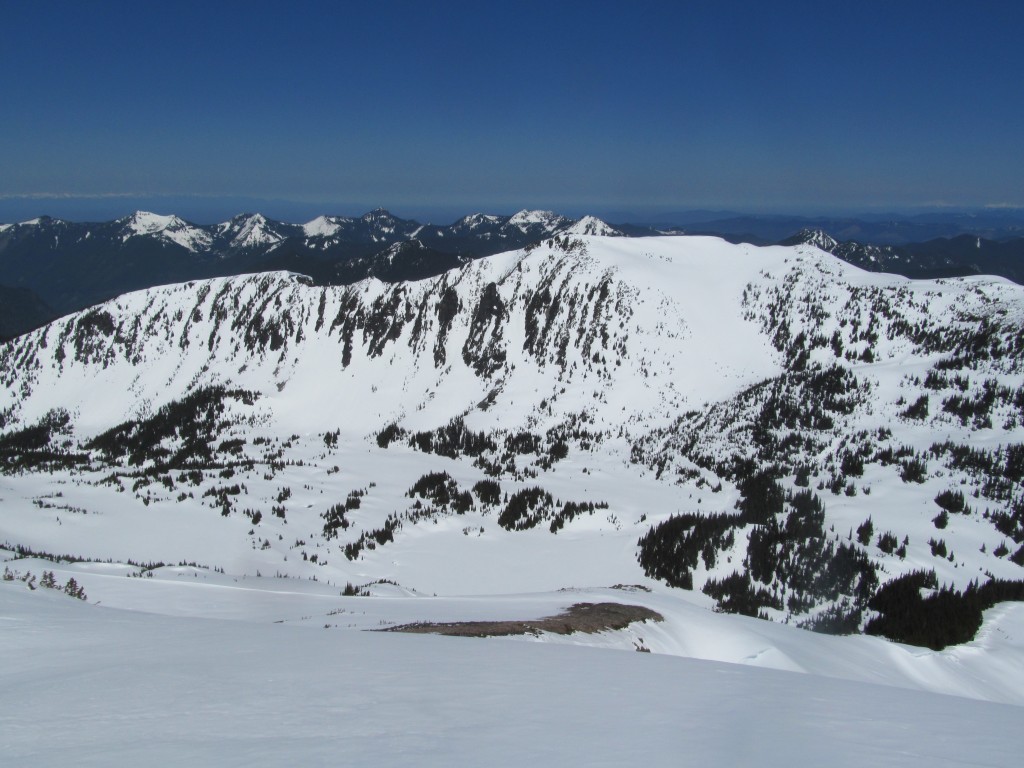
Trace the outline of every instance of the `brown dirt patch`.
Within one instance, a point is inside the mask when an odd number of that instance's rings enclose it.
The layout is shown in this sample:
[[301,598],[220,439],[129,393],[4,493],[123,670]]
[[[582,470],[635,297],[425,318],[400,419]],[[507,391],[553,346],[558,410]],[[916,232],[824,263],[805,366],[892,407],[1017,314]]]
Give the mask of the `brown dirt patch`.
[[606,602],[602,603],[577,603],[559,615],[534,620],[516,621],[481,621],[442,623],[417,623],[390,627],[383,631],[471,637],[506,636],[548,632],[564,635],[580,632],[591,634],[602,631],[624,629],[634,622],[645,621],[662,621],[663,617],[653,610],[640,606]]

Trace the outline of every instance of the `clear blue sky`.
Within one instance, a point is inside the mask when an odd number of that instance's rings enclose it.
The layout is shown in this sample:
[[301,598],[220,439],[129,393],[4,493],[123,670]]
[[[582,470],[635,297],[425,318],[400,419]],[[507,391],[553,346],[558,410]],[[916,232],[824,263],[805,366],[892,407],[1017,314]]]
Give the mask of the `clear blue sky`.
[[803,212],[1024,204],[1024,11],[1017,2],[594,2],[564,3],[358,2],[56,2],[5,0],[0,60],[0,219],[15,205],[72,217],[75,210],[126,213],[140,200],[173,202],[192,196],[192,218],[212,218],[244,197],[251,207],[306,206],[318,212],[357,213],[380,204],[400,214],[442,219],[473,210],[511,212],[523,207],[551,207],[567,213],[727,208],[735,210]]

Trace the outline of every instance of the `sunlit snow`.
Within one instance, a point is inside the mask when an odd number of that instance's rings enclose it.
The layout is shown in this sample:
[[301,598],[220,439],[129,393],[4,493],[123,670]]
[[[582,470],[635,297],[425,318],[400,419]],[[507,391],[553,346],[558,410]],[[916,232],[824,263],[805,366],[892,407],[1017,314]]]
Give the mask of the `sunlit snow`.
[[[473,262],[437,278],[392,286],[373,279],[345,287],[325,287],[286,272],[198,281],[128,294],[19,338],[3,349],[0,409],[8,423],[30,425],[59,407],[69,411],[68,443],[147,415],[203,386],[218,384],[255,392],[253,403],[226,402],[218,441],[236,438],[242,460],[219,471],[146,476],[149,460],[116,468],[98,464],[0,475],[0,558],[13,575],[0,585],[2,740],[10,764],[265,765],[330,761],[344,764],[815,765],[1017,765],[1016,729],[1024,702],[1024,605],[998,604],[973,641],[937,652],[867,636],[833,637],[799,630],[778,610],[772,622],[716,613],[711,597],[649,578],[636,561],[637,541],[651,526],[679,512],[727,513],[736,509],[737,487],[674,456],[659,470],[632,460],[634,446],[669,438],[681,412],[709,414],[703,447],[724,452],[734,436],[713,427],[715,414],[785,369],[762,318],[786,296],[788,332],[832,336],[877,302],[896,300],[906,323],[1024,322],[1024,290],[1001,279],[918,281],[860,271],[811,246],[761,248],[710,238],[612,238],[575,236]],[[490,476],[473,459],[426,453],[403,441],[382,448],[374,438],[385,425],[432,431],[457,417],[473,430],[544,433],[574,419],[598,436],[546,469],[520,456],[499,480],[504,494],[540,485],[558,499],[605,504],[558,529],[505,530],[488,507],[405,521],[393,540],[347,558],[344,545],[412,507],[409,490],[424,473],[445,471],[463,489]],[[1004,538],[979,511],[951,518],[943,535],[956,545],[956,558],[933,556],[935,496],[962,478],[937,463],[920,483],[902,482],[898,467],[869,464],[850,494],[824,492],[827,524],[843,537],[868,517],[910,542],[903,557],[871,550],[885,579],[922,567],[961,587],[985,574],[1018,579],[1021,567],[994,552]],[[848,361],[872,394],[866,406],[843,416],[843,435],[891,429],[894,441],[921,450],[946,437],[985,447],[1024,440],[1024,427],[997,409],[997,426],[976,428],[937,408],[927,423],[901,417],[938,355],[921,353],[900,335],[879,333],[873,358]],[[583,601],[646,605],[665,619],[596,634],[461,639],[368,632],[407,623],[541,618]],[[697,584],[732,573],[746,554],[742,542],[693,572]],[[323,515],[358,490],[360,503],[347,512],[351,528],[328,538]],[[44,570],[84,587],[85,603],[38,585]],[[1021,372],[995,359],[984,371],[1009,388],[1024,385]],[[86,562],[15,556],[15,545]],[[239,485],[223,515],[215,494],[230,483]],[[502,308],[502,322],[478,320],[483,305]],[[458,308],[443,326],[440,300]],[[138,222],[162,232],[160,219]],[[258,523],[241,510],[262,509]],[[367,596],[341,596],[348,585]],[[825,363],[828,344],[812,352]]]
[[119,221],[123,226],[122,241],[134,236],[147,235],[159,236],[192,251],[200,251],[210,246],[211,236],[201,229],[190,225],[174,215],[161,215],[148,212],[139,211]]

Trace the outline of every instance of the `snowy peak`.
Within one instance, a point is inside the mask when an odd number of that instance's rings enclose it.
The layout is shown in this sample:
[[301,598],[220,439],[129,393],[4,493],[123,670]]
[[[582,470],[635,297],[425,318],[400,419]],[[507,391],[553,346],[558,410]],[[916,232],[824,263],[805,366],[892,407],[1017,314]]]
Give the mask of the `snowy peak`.
[[625,235],[597,217],[588,215],[578,220],[573,220],[550,211],[534,210],[523,210],[510,217],[502,229],[506,231],[518,232],[529,237],[541,239],[556,233],[572,235],[613,236],[623,236]]
[[30,220],[14,223],[8,223],[0,224],[0,233],[20,228],[37,227],[46,222],[51,221],[47,216]]
[[386,230],[393,229],[397,225],[400,220],[384,208],[377,208],[362,215],[360,219],[363,223]]
[[796,245],[800,244],[813,246],[832,254],[840,243],[827,233],[819,229],[805,228],[784,243],[788,245]]
[[170,228],[179,228],[185,223],[175,215],[162,215],[145,211],[137,211],[120,221],[126,230],[131,234],[141,235],[154,234]]
[[322,215],[302,225],[303,231],[306,237],[313,238],[322,238],[331,237],[338,233],[346,224],[350,224],[353,220],[343,217],[334,217]]
[[550,211],[534,210],[524,210],[514,214],[508,221],[505,227],[519,229],[522,233],[533,235],[538,234],[542,235],[551,234],[572,224],[571,220]]
[[398,218],[382,207],[366,213],[357,220],[354,233],[357,238],[368,242],[389,244],[397,240],[415,236],[423,227],[416,221]]
[[[19,378],[19,385],[0,392],[0,408],[52,409],[51,389],[69,376],[51,378],[44,370],[74,369],[83,377],[115,375],[141,386],[153,403],[186,394],[198,369],[229,382],[244,365],[246,387],[268,394],[304,393],[285,408],[308,407],[308,414],[336,413],[343,402],[353,402],[364,382],[392,380],[397,369],[411,376],[409,389],[372,399],[384,409],[347,417],[365,433],[385,426],[386,414],[415,414],[424,426],[436,426],[464,413],[487,411],[478,404],[505,381],[510,392],[525,386],[536,396],[516,398],[514,409],[499,415],[504,422],[521,424],[549,410],[539,404],[572,383],[614,399],[616,416],[643,413],[645,423],[666,423],[660,408],[680,408],[692,397],[703,400],[705,387],[676,365],[702,353],[684,332],[668,343],[661,328],[669,315],[684,328],[700,321],[699,292],[667,294],[661,285],[697,285],[686,277],[692,268],[680,257],[686,244],[672,239],[618,251],[597,238],[565,244],[550,243],[478,260],[429,280],[388,285],[374,280],[349,286],[313,287],[280,272],[158,288],[126,296],[51,327],[52,341],[34,350],[43,368],[15,365],[15,356],[0,357],[0,376]],[[727,369],[744,372],[743,381],[758,381],[775,369],[770,353],[725,342],[740,329],[724,321],[714,331],[724,335],[709,346],[735,351]],[[434,259],[434,252],[415,239],[392,245],[386,256],[373,264],[374,274],[387,273],[388,257]],[[428,383],[442,375],[458,382],[434,400],[425,400]],[[575,397],[557,398],[559,419],[590,403]],[[96,367],[97,355],[116,336],[119,361]],[[157,361],[178,373],[156,382],[143,375]],[[727,289],[733,303],[743,290],[739,269]],[[117,421],[130,414],[133,403],[111,402]],[[52,357],[60,337],[70,345],[61,362]],[[33,393],[26,398],[18,387],[24,377]],[[750,268],[761,263],[738,254],[742,263]],[[659,357],[668,346],[674,357]],[[718,392],[723,382],[710,382]]]
[[[507,243],[510,239],[506,227],[509,217],[482,213],[473,213],[462,218],[450,225],[438,229],[442,236],[447,236],[453,238],[469,238],[479,242],[503,241]],[[517,230],[512,233],[517,236],[521,236],[521,232]]]
[[578,221],[562,231],[562,234],[592,236],[622,237],[626,235],[620,231],[615,229],[601,219],[589,215],[583,217]]
[[[820,229],[806,228],[790,238],[782,241],[780,245],[808,245],[829,253],[848,263],[869,271],[893,272],[917,278],[944,277],[970,273],[977,270],[957,271],[948,256],[944,259],[943,248],[939,248],[939,254],[915,253],[912,247],[901,247],[866,244],[855,241],[838,241]],[[967,237],[972,249],[976,238]],[[954,246],[947,240],[948,250],[952,251]],[[925,243],[918,247],[926,249],[929,244]]]
[[463,230],[471,232],[484,228],[493,227],[501,224],[502,217],[496,215],[479,213],[474,213],[464,217],[451,226],[453,230]]
[[397,222],[394,216],[384,209],[381,208],[367,213],[360,217],[361,222],[381,231],[388,232],[393,231]]
[[228,222],[222,223],[218,228],[219,234],[223,237],[228,239],[227,249],[234,251],[272,245],[281,242],[287,235],[282,231],[283,227],[274,222],[270,222],[261,213],[240,214]]
[[43,216],[12,224],[3,225],[3,228],[22,227],[36,227],[57,224],[61,224],[66,223],[61,220],[52,218],[48,216]]
[[142,211],[137,212],[117,221],[121,226],[121,237],[123,243],[134,237],[153,236],[176,244],[193,252],[207,249],[211,242],[211,237],[207,232],[186,222],[175,215],[163,215]]

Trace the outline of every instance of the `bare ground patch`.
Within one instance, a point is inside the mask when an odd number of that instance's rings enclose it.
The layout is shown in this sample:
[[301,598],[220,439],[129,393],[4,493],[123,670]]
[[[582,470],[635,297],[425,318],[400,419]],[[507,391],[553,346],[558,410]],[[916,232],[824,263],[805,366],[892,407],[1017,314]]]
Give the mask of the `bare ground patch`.
[[547,632],[564,635],[580,632],[591,634],[602,631],[624,629],[634,622],[647,621],[663,621],[663,617],[657,612],[642,606],[605,602],[601,603],[577,603],[558,615],[534,620],[480,621],[441,623],[416,623],[391,627],[383,631],[471,637],[506,636],[514,635],[537,634]]

